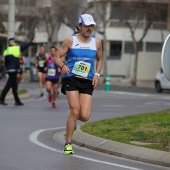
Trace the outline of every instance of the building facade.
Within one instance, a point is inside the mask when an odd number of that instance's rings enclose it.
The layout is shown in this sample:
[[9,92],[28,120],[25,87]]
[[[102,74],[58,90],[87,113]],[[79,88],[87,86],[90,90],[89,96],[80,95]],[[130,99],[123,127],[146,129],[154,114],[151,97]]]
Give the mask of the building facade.
[[[169,0],[87,0],[88,5],[84,5],[85,11],[92,14],[96,20],[97,26],[94,33],[103,40],[104,50],[104,59],[106,71],[102,70],[102,74],[110,74],[113,79],[131,80],[134,74],[135,60],[136,56],[134,46],[134,41],[138,46],[138,42],[140,42],[140,46],[138,47],[137,74],[137,80],[140,81],[146,80],[153,81],[157,71],[161,66],[161,53],[163,42],[169,33],[170,25],[170,9]],[[16,21],[21,21],[21,25],[17,34],[15,36],[22,41],[27,41],[26,38],[32,35],[38,30],[39,35],[47,33],[47,27],[52,28],[48,25],[45,25],[43,21],[44,20],[43,15],[44,11],[52,11],[53,4],[53,0],[49,1],[41,0],[42,1],[30,0],[16,0]],[[72,34],[75,31],[61,21],[58,27],[53,31],[52,42],[60,44],[67,36]],[[0,53],[1,55],[6,46],[6,36],[7,36],[5,28],[1,25],[0,30]],[[5,0],[0,0],[1,9],[0,10],[1,16],[1,21],[7,18],[8,10],[8,2]],[[30,50],[31,56],[38,50],[34,48],[33,52]],[[149,22],[150,25],[146,31],[146,27]],[[56,20],[51,18],[54,22]],[[142,41],[139,40],[143,37]]]
[[[131,80],[133,76],[134,68],[135,57],[134,44],[134,39],[138,43],[145,33],[146,33],[138,49],[137,72],[137,81],[154,81],[156,73],[161,66],[161,56],[162,46],[165,39],[169,33],[169,1],[167,0],[142,0],[144,1],[136,0],[88,0],[89,6],[91,7],[90,12],[94,15],[96,20],[99,27],[100,32],[104,32],[102,27],[105,27],[105,38],[106,50],[105,54],[107,65],[107,72],[112,77],[116,79],[124,79]],[[105,19],[101,16],[100,10],[105,15]],[[147,25],[150,21],[150,27],[146,30]],[[105,20],[105,26],[103,25],[104,23],[100,20]],[[101,35],[102,40],[104,35]],[[98,12],[95,10],[98,9]]]

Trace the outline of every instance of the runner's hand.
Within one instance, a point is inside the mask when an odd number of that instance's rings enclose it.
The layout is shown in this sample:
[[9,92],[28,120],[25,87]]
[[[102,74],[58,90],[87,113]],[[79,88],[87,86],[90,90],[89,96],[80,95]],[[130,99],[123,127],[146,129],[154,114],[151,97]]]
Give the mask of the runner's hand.
[[95,88],[99,83],[99,79],[97,75],[94,75],[92,82],[93,88]]
[[70,70],[67,65],[64,65],[62,68],[61,73],[64,74],[69,74]]
[[47,67],[45,67],[44,70],[44,72],[47,72]]

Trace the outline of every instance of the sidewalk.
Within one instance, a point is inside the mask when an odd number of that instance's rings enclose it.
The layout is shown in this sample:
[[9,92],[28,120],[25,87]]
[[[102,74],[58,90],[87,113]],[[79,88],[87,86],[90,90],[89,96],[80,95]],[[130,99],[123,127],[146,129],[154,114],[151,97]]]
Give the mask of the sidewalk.
[[[14,100],[14,97],[12,93],[12,89],[10,89],[10,90],[7,94],[5,100]],[[32,97],[32,95],[28,93],[23,93],[25,94],[21,94],[18,96],[22,99],[28,99]],[[0,80],[0,84],[1,90],[3,89],[6,83],[6,80]],[[21,88],[20,88],[18,89],[23,89]],[[22,82],[21,83],[22,85]]]
[[106,153],[112,155],[134,160],[163,166],[170,167],[170,152],[168,152],[156,150],[131,145],[113,141],[97,137],[90,135],[81,131],[80,127],[77,127],[76,133],[74,134],[72,139],[73,143],[79,145],[79,146]]
[[[25,94],[20,94],[19,97],[21,99],[28,99],[32,97],[31,94],[27,93],[23,93]],[[5,99],[8,100],[14,100],[14,96],[13,96],[12,92],[9,92],[6,97]]]

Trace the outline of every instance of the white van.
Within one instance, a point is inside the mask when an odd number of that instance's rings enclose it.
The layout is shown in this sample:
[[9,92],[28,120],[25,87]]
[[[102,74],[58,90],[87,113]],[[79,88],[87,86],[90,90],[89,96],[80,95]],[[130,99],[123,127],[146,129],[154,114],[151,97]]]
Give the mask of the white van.
[[155,80],[155,88],[156,92],[162,92],[164,90],[170,90],[170,81],[168,80],[167,79],[164,74],[162,68],[160,68],[156,75]]

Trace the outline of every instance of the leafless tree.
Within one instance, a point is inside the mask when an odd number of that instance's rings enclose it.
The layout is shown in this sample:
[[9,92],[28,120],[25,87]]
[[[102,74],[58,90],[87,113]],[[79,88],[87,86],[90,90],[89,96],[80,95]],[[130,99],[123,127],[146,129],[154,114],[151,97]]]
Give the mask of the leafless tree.
[[[101,33],[103,36],[104,65],[103,72],[104,76],[104,80],[107,73],[107,65],[106,46],[105,48],[107,38],[105,29],[110,26],[109,24],[111,19],[114,18],[120,19],[119,20],[121,26],[121,22],[124,26],[126,25],[129,29],[130,31],[133,44],[134,54],[134,60],[133,73],[131,82],[134,86],[136,85],[137,73],[138,54],[143,41],[143,40],[147,34],[149,29],[153,26],[154,22],[154,21],[158,21],[161,17],[162,11],[167,11],[165,2],[163,3],[153,0],[154,1],[142,0],[131,1],[123,0],[95,0],[90,3],[89,10],[93,13],[95,17],[98,21],[99,25],[99,27],[97,27],[97,32]],[[136,31],[140,29],[142,30],[142,32],[141,37],[137,37]],[[110,6],[111,8],[108,7]]]
[[[134,54],[135,58],[134,56],[133,76],[132,74],[131,84],[134,86],[136,86],[137,76],[137,70],[138,56],[139,50],[143,40],[147,34],[149,29],[151,28],[152,24],[160,18],[160,12],[161,10],[165,10],[166,6],[165,4],[153,2],[149,2],[146,0],[142,0],[135,2],[126,2],[122,0],[119,3],[121,11],[121,21],[125,23],[130,30],[131,36],[133,42]],[[143,32],[139,38],[137,38],[136,33],[137,29],[141,28]],[[133,23],[132,21],[133,18]]]
[[[79,15],[84,12],[87,7],[87,5],[86,1],[72,0],[67,0],[63,1],[59,0],[48,0],[50,1],[42,0],[16,0],[16,21],[20,21],[22,23],[21,24],[17,33],[18,34],[26,34],[27,36],[31,36],[34,34],[34,30],[40,22],[45,24],[42,25],[45,27],[45,31],[47,31],[49,39],[50,40],[47,41],[52,42],[52,37],[54,36],[54,32],[57,28],[58,31],[62,22],[63,23],[70,27],[71,29],[75,30]],[[6,8],[6,12],[0,9],[1,16],[1,20],[3,16],[3,11],[4,13],[4,18],[8,16]],[[1,5],[1,1],[6,4],[6,6],[8,9],[8,1],[6,0],[0,0]],[[47,5],[50,4],[52,5]]]
[[[85,7],[86,9],[86,3],[78,0],[67,0],[63,1],[59,0],[51,0],[51,6],[49,7],[45,7],[41,8],[41,21],[44,22],[45,27],[48,34],[49,39],[48,40],[51,45],[53,38],[55,30],[59,30],[61,23],[63,23],[70,27],[74,32],[75,30],[78,19],[78,17],[83,11]],[[56,41],[57,43],[57,38]]]
[[16,13],[15,20],[20,22],[21,23],[19,29],[16,34],[19,35],[26,35],[24,36],[28,38],[27,39],[33,38],[34,34],[34,30],[35,30],[37,24],[40,17],[39,16],[39,10],[36,5],[36,0],[17,0],[16,3]]

